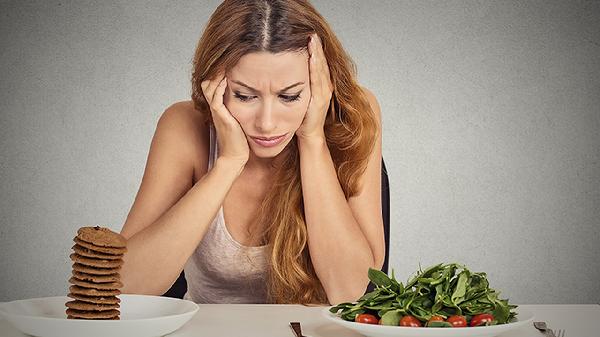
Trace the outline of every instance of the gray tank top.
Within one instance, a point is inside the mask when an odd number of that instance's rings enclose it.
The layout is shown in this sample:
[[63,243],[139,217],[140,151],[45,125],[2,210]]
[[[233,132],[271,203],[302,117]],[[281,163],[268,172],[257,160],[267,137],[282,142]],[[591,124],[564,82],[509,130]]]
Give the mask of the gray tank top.
[[[187,291],[183,298],[198,303],[266,303],[266,273],[268,265],[267,254],[267,246],[253,247],[243,246],[233,238],[226,228],[223,215],[223,207],[221,206],[204,237],[184,266],[185,277],[187,282]],[[211,169],[218,154],[215,130],[210,126],[210,150],[208,170]]]

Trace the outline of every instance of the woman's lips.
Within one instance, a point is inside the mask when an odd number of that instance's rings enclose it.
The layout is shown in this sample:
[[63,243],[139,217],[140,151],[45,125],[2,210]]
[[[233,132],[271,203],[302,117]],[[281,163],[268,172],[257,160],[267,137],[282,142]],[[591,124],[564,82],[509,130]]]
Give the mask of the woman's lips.
[[279,144],[284,140],[287,133],[286,134],[274,137],[257,137],[251,136],[252,140],[259,145],[263,146],[264,147],[271,147],[275,146]]

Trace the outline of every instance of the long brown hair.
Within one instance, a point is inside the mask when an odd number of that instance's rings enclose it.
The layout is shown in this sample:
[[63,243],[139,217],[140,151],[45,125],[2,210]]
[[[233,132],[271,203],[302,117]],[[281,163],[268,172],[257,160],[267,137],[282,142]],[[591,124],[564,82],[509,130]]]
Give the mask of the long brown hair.
[[[306,51],[309,36],[316,32],[320,38],[329,67],[333,89],[324,129],[328,146],[335,166],[339,182],[347,199],[357,193],[359,188],[359,179],[364,172],[377,135],[377,122],[366,97],[356,80],[356,66],[344,49],[325,20],[307,0],[225,0],[217,8],[210,18],[197,46],[193,62],[192,87],[192,99],[196,109],[204,113],[207,123],[212,123],[209,107],[201,88],[200,83],[234,67],[243,55],[263,51],[273,53]],[[284,150],[282,163],[277,169],[274,182],[259,210],[255,223],[264,224],[259,236],[269,248],[270,261],[267,281],[268,301],[272,303],[286,303],[319,304],[328,303],[327,297],[313,267],[309,252],[300,176],[300,159],[295,136]]]

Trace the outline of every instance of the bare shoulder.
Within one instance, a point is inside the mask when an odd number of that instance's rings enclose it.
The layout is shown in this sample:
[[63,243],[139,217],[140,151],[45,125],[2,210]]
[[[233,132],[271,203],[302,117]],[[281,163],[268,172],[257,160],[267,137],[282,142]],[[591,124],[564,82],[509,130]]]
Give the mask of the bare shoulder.
[[181,127],[186,125],[197,131],[204,131],[198,126],[201,126],[202,117],[200,112],[197,110],[195,108],[192,101],[179,101],[181,102],[176,102],[167,107],[160,117],[159,121],[164,120],[177,124]]
[[189,159],[194,168],[195,176],[202,173],[203,169],[207,164],[209,141],[209,132],[201,112],[195,109],[193,102],[191,100],[176,102],[166,108],[160,117],[158,123],[158,127],[165,129],[176,135],[180,141],[171,145],[174,145],[173,151],[183,151],[184,156]]
[[359,86],[363,91],[365,94],[374,113],[378,123],[379,125],[381,122],[381,110],[380,106],[376,97],[371,90],[370,90],[363,86]]

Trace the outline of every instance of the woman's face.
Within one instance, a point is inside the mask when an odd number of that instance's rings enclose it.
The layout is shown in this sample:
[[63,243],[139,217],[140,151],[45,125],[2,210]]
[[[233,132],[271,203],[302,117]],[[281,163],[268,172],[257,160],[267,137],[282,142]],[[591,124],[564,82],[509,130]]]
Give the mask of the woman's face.
[[279,154],[291,140],[303,121],[311,96],[310,90],[308,56],[307,52],[274,54],[266,52],[258,52],[244,55],[235,67],[226,74],[227,80],[227,86],[224,96],[224,103],[227,108],[240,124],[246,136],[251,150],[258,158],[272,158]]

